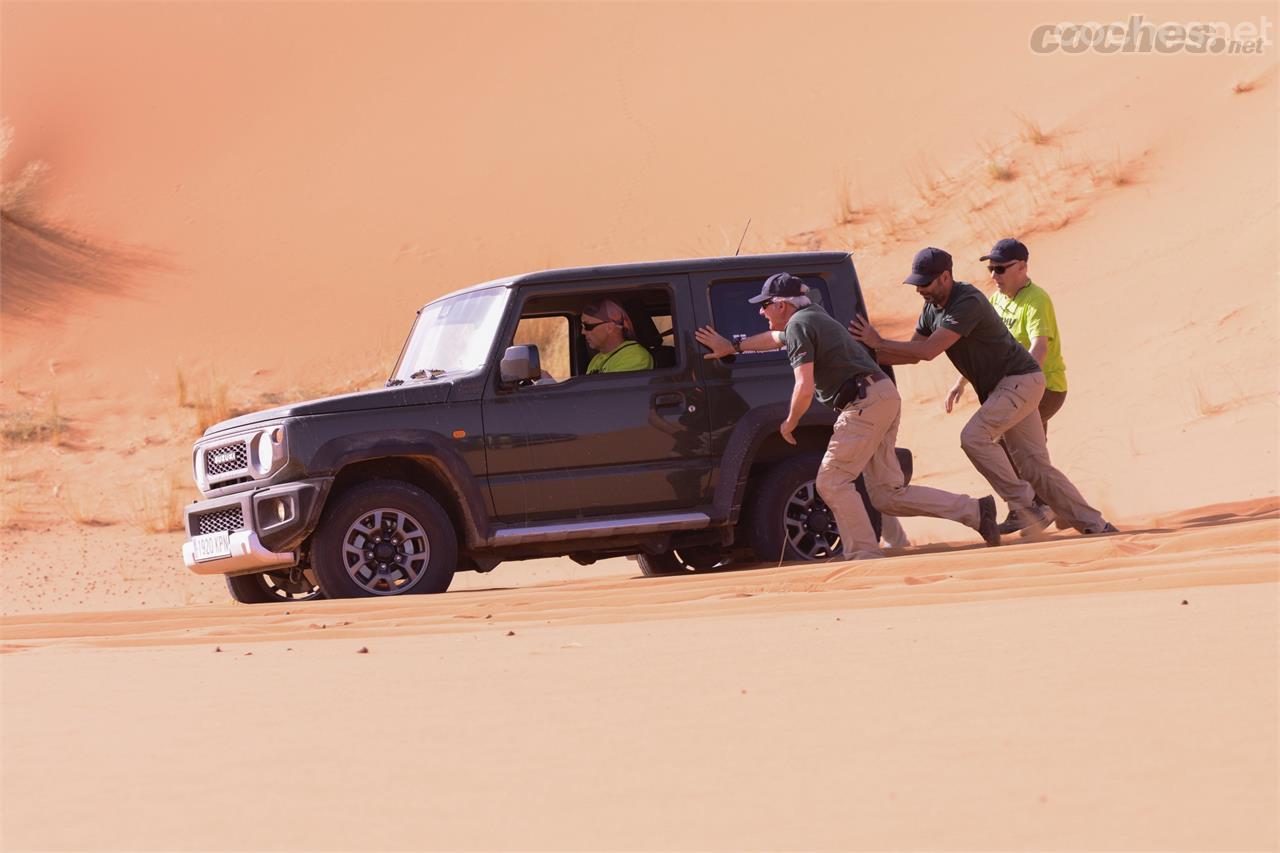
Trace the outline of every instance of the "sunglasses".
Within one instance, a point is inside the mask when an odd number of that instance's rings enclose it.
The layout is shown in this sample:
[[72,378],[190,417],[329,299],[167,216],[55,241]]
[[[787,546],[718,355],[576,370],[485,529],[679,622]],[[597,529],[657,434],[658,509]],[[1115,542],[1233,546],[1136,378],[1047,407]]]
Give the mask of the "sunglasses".
[[1017,261],[1012,262],[1001,265],[989,265],[988,268],[989,272],[999,275],[1004,273],[1008,269],[1016,264]]
[[760,307],[761,309],[769,307],[777,302],[777,300],[773,298],[769,298],[760,303]]
[[609,320],[592,323],[584,320],[580,322],[583,332],[589,332],[603,325],[614,322],[614,321]]

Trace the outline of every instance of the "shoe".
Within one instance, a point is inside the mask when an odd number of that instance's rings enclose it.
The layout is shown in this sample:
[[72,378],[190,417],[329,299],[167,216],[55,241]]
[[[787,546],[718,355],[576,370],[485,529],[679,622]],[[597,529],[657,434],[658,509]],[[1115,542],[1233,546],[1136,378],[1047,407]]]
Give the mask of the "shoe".
[[979,513],[979,524],[978,529],[987,546],[991,547],[998,546],[1000,542],[1001,530],[996,521],[997,516],[995,500],[991,495],[978,499]]
[[1089,527],[1082,530],[1085,535],[1095,535],[1116,533],[1120,532],[1115,526],[1108,522],[1104,521],[1101,527]]
[[1047,507],[1040,505],[1033,505],[1030,509],[1023,511],[1013,510],[1010,514],[1010,521],[1014,522],[1011,532],[1017,532],[1023,537],[1033,535],[1045,529],[1053,520],[1053,514]]
[[[1000,525],[1000,534],[1009,535],[1024,529],[1027,525],[1019,521],[1015,512],[1011,510],[1004,521]],[[1054,514],[1048,506],[1037,499],[1033,504],[1036,511],[1055,523],[1059,529],[1070,529],[1070,525],[1068,525],[1060,519],[1056,519]],[[1045,526],[1050,525],[1047,520]]]

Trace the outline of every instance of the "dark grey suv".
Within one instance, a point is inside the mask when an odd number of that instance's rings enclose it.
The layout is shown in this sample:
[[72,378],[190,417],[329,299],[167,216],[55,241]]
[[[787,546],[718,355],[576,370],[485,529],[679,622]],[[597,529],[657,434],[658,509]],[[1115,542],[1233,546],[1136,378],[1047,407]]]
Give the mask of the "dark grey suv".
[[[793,375],[782,351],[707,361],[692,332],[709,323],[726,335],[762,332],[764,323],[747,300],[770,274],[785,270],[806,279],[816,300],[843,323],[866,311],[851,257],[846,253],[802,253],[674,261],[545,271],[488,282],[435,300],[421,309],[386,388],[259,411],[212,426],[194,446],[195,480],[204,498],[187,508],[184,562],[195,573],[225,575],[233,597],[246,603],[445,591],[456,570],[490,571],[503,561],[564,554],[581,563],[620,555],[636,556],[645,575],[662,575],[765,562],[826,559],[839,552],[838,531],[813,482],[835,415],[815,403],[796,432],[798,448],[785,444],[776,431],[787,410]],[[633,320],[635,340],[652,354],[652,370],[590,374],[579,314],[585,303],[605,296],[619,303]],[[909,477],[911,455],[898,451]],[[867,504],[877,530],[880,516]]]

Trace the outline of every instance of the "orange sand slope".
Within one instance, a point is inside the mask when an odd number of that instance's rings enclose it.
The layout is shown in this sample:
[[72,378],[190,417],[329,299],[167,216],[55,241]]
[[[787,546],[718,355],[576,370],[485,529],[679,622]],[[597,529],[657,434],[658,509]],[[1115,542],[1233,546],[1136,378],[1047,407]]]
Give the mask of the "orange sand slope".
[[997,551],[981,547],[936,549],[879,561],[808,564],[672,578],[598,578],[521,587],[452,592],[441,596],[333,601],[253,607],[193,607],[126,613],[81,613],[15,616],[4,618],[4,652],[63,646],[91,648],[231,643],[472,631],[479,620],[494,628],[527,623],[609,624],[614,622],[925,604],[1273,582],[1280,580],[1280,500],[1271,499],[1180,514],[1174,524],[1105,537],[1063,537],[1006,546]]
[[[16,187],[31,211],[85,239],[86,276],[31,292],[59,310],[16,314],[6,286],[0,355],[3,707],[0,723],[0,847],[7,849],[1277,849],[1279,492],[1278,77],[1273,46],[1265,56],[1032,56],[1025,41],[1036,24],[1082,18],[1079,4],[136,4],[5,3],[0,98],[15,135],[0,164],[7,206]],[[923,548],[889,559],[646,580],[628,562],[504,564],[492,575],[461,575],[445,596],[228,608],[221,579],[192,576],[179,563],[181,505],[192,498],[190,447],[202,420],[382,381],[418,305],[463,285],[534,268],[732,253],[749,217],[743,251],[852,250],[876,323],[908,332],[920,303],[900,279],[917,247],[942,244],[955,255],[957,277],[991,288],[979,257],[998,236],[1020,235],[1032,249],[1032,276],[1055,296],[1072,390],[1050,433],[1054,460],[1124,533],[973,548],[953,525],[910,519],[906,529]],[[948,417],[940,404],[955,371],[944,360],[899,371],[904,409],[900,443],[916,452],[916,482],[980,495],[989,490],[957,447],[972,394]],[[1235,22],[1276,16],[1273,3],[1212,3],[1213,16]],[[1187,4],[1144,5],[1150,21],[1185,20]],[[1088,17],[1125,19],[1134,9],[1101,4]]]
[[1274,502],[1227,514],[1215,510],[1151,531],[882,560],[674,578],[584,581],[390,601],[319,602],[295,607],[218,607],[12,617],[5,620],[2,838],[6,849],[1051,849],[1272,850],[1277,846],[1277,586],[1280,513]]
[[[226,598],[217,583],[180,574],[174,530],[193,491],[188,448],[208,411],[252,408],[382,381],[417,305],[462,285],[531,268],[733,252],[746,219],[753,219],[743,252],[817,248],[853,251],[875,321],[890,330],[909,330],[920,301],[900,280],[914,250],[931,242],[954,252],[958,276],[990,289],[980,256],[997,236],[1021,235],[1032,248],[1032,276],[1055,296],[1072,391],[1051,432],[1053,460],[1115,524],[1219,501],[1262,498],[1280,492],[1277,311],[1277,77],[1274,56],[1032,56],[1025,36],[1040,20],[1072,17],[1072,5],[1011,6],[1000,13],[921,16],[911,6],[718,4],[695,7],[400,4],[144,4],[27,4],[5,6],[3,98],[15,142],[0,164],[6,180],[34,161],[50,166],[30,203],[104,246],[139,247],[165,263],[139,270],[124,294],[68,301],[55,316],[5,317],[0,411],[7,424],[44,426],[48,436],[0,450],[0,522],[23,561],[5,565],[3,612],[205,603]],[[955,371],[944,359],[898,372],[905,405],[899,443],[915,450],[919,483],[981,495],[989,490],[957,448],[960,425],[976,404],[970,393],[950,417],[940,407]],[[918,543],[954,539],[953,525],[910,519],[907,530]],[[1246,20],[1271,11],[1267,4],[1214,4],[1223,19]],[[905,62],[894,32],[929,47],[930,63]],[[782,42],[807,45],[784,65],[758,61]],[[1151,19],[1177,19],[1186,6],[1151,7]],[[95,74],[65,74],[67,55]]]

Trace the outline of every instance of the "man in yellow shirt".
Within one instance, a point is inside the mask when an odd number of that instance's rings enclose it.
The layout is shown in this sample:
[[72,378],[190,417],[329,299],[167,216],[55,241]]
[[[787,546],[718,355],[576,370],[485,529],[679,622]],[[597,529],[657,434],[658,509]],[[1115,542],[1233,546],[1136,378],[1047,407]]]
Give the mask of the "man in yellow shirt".
[[[1052,301],[1048,293],[1029,279],[1028,267],[1029,251],[1023,243],[1012,237],[997,242],[988,255],[982,256],[980,260],[989,261],[988,270],[997,288],[988,299],[1012,335],[1040,365],[1045,377],[1045,392],[1037,409],[1047,437],[1048,421],[1062,408],[1067,390],[1066,370],[1061,351],[1061,340]],[[946,396],[945,410],[949,413],[960,398],[967,383],[961,376]],[[1017,524],[1010,517],[1001,526],[1001,533],[1013,533]],[[1043,504],[1037,495],[1037,504]]]
[[596,353],[588,365],[586,374],[649,370],[653,368],[653,359],[649,351],[634,340],[635,334],[631,319],[624,309],[612,299],[602,299],[585,306],[582,310],[580,320],[583,334],[589,347]]

